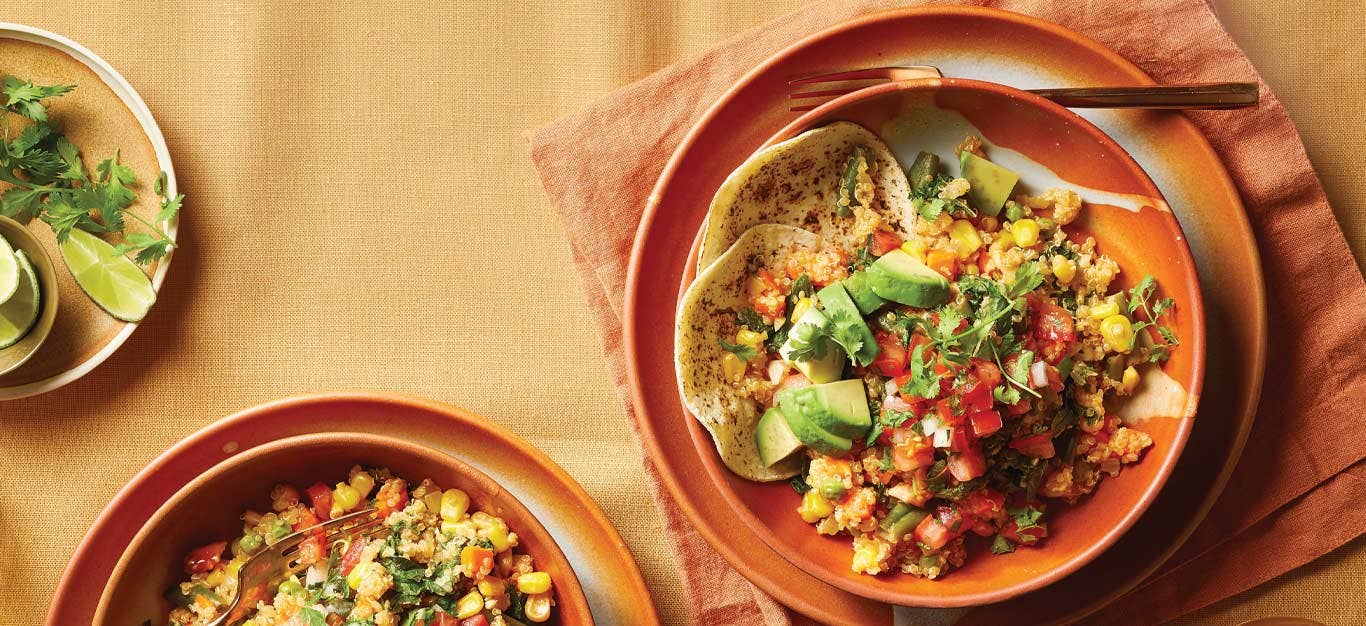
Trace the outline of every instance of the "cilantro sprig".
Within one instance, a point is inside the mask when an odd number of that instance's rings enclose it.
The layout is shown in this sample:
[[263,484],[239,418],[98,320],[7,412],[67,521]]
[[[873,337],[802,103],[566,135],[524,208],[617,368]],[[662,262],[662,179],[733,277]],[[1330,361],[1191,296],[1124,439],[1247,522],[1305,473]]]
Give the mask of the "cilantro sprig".
[[757,350],[749,345],[741,344],[733,344],[728,342],[723,339],[718,339],[719,345],[724,349],[735,355],[743,361],[749,361],[757,356]]
[[[0,214],[27,223],[36,218],[48,224],[60,242],[65,241],[74,228],[96,233],[123,233],[122,241],[115,246],[121,254],[136,253],[134,260],[141,264],[151,263],[166,256],[174,247],[174,241],[158,225],[175,217],[183,204],[183,194],[167,197],[167,176],[163,171],[155,181],[153,192],[161,199],[159,212],[151,221],[128,209],[136,200],[136,177],[131,167],[121,163],[119,153],[98,162],[93,173],[86,170],[80,151],[49,118],[44,100],[70,92],[76,85],[41,86],[8,75],[0,81],[0,91],[7,100],[0,114],[3,125],[3,137],[0,141],[0,180],[12,186],[0,196]],[[10,127],[10,114],[27,119],[28,125],[15,134]],[[130,219],[142,224],[149,232],[124,232]]]
[[1144,328],[1153,327],[1163,341],[1147,348],[1146,361],[1154,363],[1163,362],[1170,358],[1171,349],[1181,344],[1179,339],[1171,329],[1157,323],[1159,318],[1171,310],[1176,305],[1171,297],[1156,298],[1157,287],[1155,278],[1151,275],[1147,275],[1127,293],[1127,310],[1131,317],[1136,317],[1136,313],[1140,310],[1146,315],[1146,320],[1135,319],[1133,330],[1136,337]]

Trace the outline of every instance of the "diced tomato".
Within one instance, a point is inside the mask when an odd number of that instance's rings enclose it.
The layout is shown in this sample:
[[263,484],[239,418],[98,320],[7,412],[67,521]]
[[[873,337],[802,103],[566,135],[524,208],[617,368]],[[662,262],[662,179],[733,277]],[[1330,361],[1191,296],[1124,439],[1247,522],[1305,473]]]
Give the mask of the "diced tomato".
[[951,452],[961,452],[970,448],[972,441],[969,433],[969,429],[961,426],[956,426],[951,429],[950,435],[949,448]]
[[792,389],[810,386],[812,383],[806,376],[799,373],[791,373],[784,377],[779,383],[775,389],[775,393],[787,389]]
[[1003,423],[1000,413],[994,410],[986,410],[974,413],[970,417],[970,421],[974,434],[978,437],[985,437],[998,431],[1002,427]]
[[958,272],[957,261],[955,253],[945,250],[932,250],[927,253],[926,264],[932,269],[943,275],[950,280],[955,280]]
[[325,521],[330,519],[330,513],[332,505],[332,490],[325,484],[320,481],[306,488],[305,492],[309,498],[312,510],[319,520]]
[[1046,432],[1020,437],[1010,442],[1009,447],[1027,456],[1045,459],[1051,458],[1055,455],[1055,451],[1051,434]]
[[445,614],[440,615],[448,621],[431,622],[431,626],[489,626],[489,623],[483,614],[479,614],[462,620],[457,621],[452,617]]
[[1007,408],[1007,414],[1014,416],[1022,415],[1029,412],[1031,407],[1029,399],[1022,397],[1020,401],[1012,405]]
[[974,373],[978,380],[990,391],[1002,383],[1002,375],[1001,371],[997,365],[991,361],[979,358],[974,358],[971,363]]
[[366,545],[364,540],[358,539],[353,542],[348,550],[344,553],[339,566],[341,574],[345,575],[350,573],[359,562]]
[[949,528],[933,515],[925,517],[917,526],[914,531],[916,539],[932,550],[937,550],[945,546],[952,538]]
[[1063,389],[1063,382],[1058,368],[1051,364],[1046,363],[1044,368],[1047,384],[1047,388],[1055,392],[1061,392]]
[[891,461],[898,471],[908,472],[919,468],[932,466],[934,459],[934,449],[931,442],[926,438],[915,434],[909,426],[904,425],[898,428],[887,431],[887,442],[891,448]]
[[973,446],[963,451],[949,454],[947,468],[951,475],[959,481],[967,481],[984,475],[986,471],[986,462],[984,456],[979,448]]
[[882,256],[898,248],[902,245],[902,239],[895,233],[888,231],[879,230],[872,234],[872,240],[868,250],[874,255]]
[[1030,293],[1028,299],[1032,320],[1032,335],[1036,342],[1038,350],[1045,361],[1051,364],[1056,364],[1069,353],[1076,342],[1074,319],[1067,310]]
[[196,548],[188,554],[185,563],[185,571],[190,574],[208,572],[216,568],[221,561],[221,556],[227,546],[227,542],[219,541]]
[[381,519],[387,518],[389,514],[404,509],[408,503],[409,496],[405,480],[394,478],[385,482],[376,495],[376,505],[378,513]]
[[937,417],[945,424],[955,425],[960,423],[962,416],[954,414],[951,404],[948,400],[941,400],[934,403],[934,410]]
[[1006,518],[1005,494],[987,487],[970,493],[957,503],[963,514],[974,519],[974,530],[990,530],[995,526],[999,526]]
[[969,413],[990,409],[994,403],[992,391],[990,387],[978,380],[972,379],[962,388],[961,397],[961,407]]
[[749,296],[757,312],[767,319],[772,320],[783,316],[786,308],[786,296],[776,278],[766,268],[760,268],[750,283]]
[[870,365],[876,372],[886,377],[895,377],[905,372],[909,354],[897,335],[883,330],[878,330],[874,335],[879,351]]

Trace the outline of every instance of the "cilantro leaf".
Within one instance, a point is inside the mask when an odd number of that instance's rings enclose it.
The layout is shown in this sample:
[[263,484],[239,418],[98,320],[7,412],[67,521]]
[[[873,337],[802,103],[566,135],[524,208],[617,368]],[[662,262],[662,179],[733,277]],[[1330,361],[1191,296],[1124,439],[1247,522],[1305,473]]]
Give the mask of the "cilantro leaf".
[[830,335],[831,340],[842,347],[856,365],[867,366],[877,355],[876,345],[867,343],[864,335],[865,327],[863,321],[847,311],[828,311]]
[[296,615],[306,626],[327,626],[326,618],[323,613],[311,607],[302,607]]
[[1013,300],[1033,291],[1043,284],[1044,278],[1039,269],[1038,262],[1024,263],[1017,267],[1014,273],[1014,280],[1006,291],[1007,298]]
[[933,358],[926,359],[924,355],[926,346],[922,343],[914,349],[908,363],[911,376],[899,390],[903,395],[924,398],[932,398],[938,395],[940,391],[941,376],[935,372]]
[[753,347],[742,344],[733,344],[728,342],[723,339],[718,339],[718,342],[722,348],[737,356],[743,361],[749,361],[757,356],[757,352]]
[[799,494],[804,494],[811,490],[810,485],[804,480],[803,476],[799,474],[791,479],[789,483],[794,490]]
[[1012,405],[1017,404],[1021,398],[1020,390],[1013,386],[998,386],[993,389],[993,397],[999,403],[1007,405]]
[[7,109],[36,122],[47,122],[46,108],[41,104],[41,100],[62,95],[74,89],[76,85],[62,85],[42,86],[36,85],[31,82],[23,81],[13,76],[6,76],[0,84],[0,92],[7,96],[8,101],[6,105]]
[[760,315],[752,308],[739,311],[736,315],[736,323],[740,325],[748,327],[751,331],[759,332],[763,332],[769,327],[765,323]]
[[0,194],[0,214],[13,219],[22,223],[26,223],[32,220],[40,211],[40,202],[45,192],[41,190],[22,187],[14,187]]
[[1043,512],[1031,506],[1007,509],[1008,514],[1010,515],[1017,525],[1017,530],[1023,530],[1039,526],[1039,520],[1041,519]]
[[829,345],[830,326],[828,318],[824,324],[805,323],[792,327],[789,331],[787,359],[791,361],[800,361],[805,362],[825,357]]
[[997,534],[994,539],[991,546],[992,553],[997,555],[1011,553],[1015,551],[1015,545],[1008,539],[1002,535]]
[[849,263],[848,268],[851,273],[865,268],[875,262],[877,258],[871,252],[873,235],[869,234],[866,239],[864,246],[857,249],[854,256]]

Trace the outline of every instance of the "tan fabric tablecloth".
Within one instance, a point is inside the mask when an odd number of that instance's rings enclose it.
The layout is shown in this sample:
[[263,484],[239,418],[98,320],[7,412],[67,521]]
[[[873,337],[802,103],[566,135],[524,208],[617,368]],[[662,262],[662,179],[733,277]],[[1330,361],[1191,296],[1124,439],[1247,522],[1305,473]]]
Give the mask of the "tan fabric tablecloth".
[[[167,136],[188,203],[181,225],[183,241],[157,307],[121,352],[84,380],[45,396],[0,405],[0,624],[37,624],[72,548],[103,505],[135,471],[182,436],[235,410],[292,393],[339,388],[393,389],[457,403],[496,419],[541,448],[578,479],[606,510],[634,551],[667,622],[682,623],[686,600],[641,474],[639,453],[600,356],[600,349],[565,242],[529,163],[523,133],[577,108],[608,91],[802,4],[795,0],[713,3],[606,0],[602,2],[377,4],[370,9],[325,3],[187,2],[167,6],[55,1],[8,3],[0,19],[52,29],[82,42],[119,68],[147,100]],[[1366,257],[1366,164],[1359,155],[1366,138],[1366,8],[1357,0],[1306,3],[1283,0],[1220,0],[1222,16],[1294,116],[1359,260]],[[1183,620],[1227,624],[1265,615],[1303,615],[1332,625],[1366,621],[1366,541],[1358,540],[1318,562]]]

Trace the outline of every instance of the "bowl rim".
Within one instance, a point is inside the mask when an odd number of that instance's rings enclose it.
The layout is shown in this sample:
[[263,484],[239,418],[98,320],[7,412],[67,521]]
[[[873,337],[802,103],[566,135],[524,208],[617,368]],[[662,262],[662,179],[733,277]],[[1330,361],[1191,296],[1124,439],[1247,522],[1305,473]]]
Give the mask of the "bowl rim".
[[552,535],[532,512],[511,492],[486,474],[459,458],[426,445],[390,436],[358,432],[321,432],[281,438],[237,452],[200,474],[180,488],[153,513],[129,542],[116,563],[107,580],[94,613],[93,623],[103,624],[110,606],[113,583],[125,575],[134,548],[153,538],[156,529],[171,512],[207,483],[223,476],[260,457],[295,448],[342,444],[357,444],[393,450],[398,453],[448,466],[463,478],[475,483],[500,505],[513,510],[531,522],[531,526],[517,529],[536,541],[545,550],[549,551],[552,560],[563,563],[569,575],[568,580],[555,580],[555,599],[557,605],[569,604],[574,606],[576,612],[592,620],[590,607],[573,566]]
[[[129,82],[109,63],[86,47],[60,34],[27,25],[0,21],[0,38],[20,40],[47,46],[67,55],[86,66],[106,84],[138,120],[144,134],[152,146],[160,167],[167,175],[166,191],[169,198],[178,194],[177,179],[167,143],[147,104]],[[0,388],[0,401],[29,397],[57,389],[83,377],[114,354],[139,326],[142,322],[124,322],[124,326],[100,349],[84,361],[64,371],[38,381]],[[159,294],[168,272],[174,255],[173,251],[159,261],[151,279],[154,291]],[[179,215],[167,222],[163,230],[179,245],[178,231]]]
[[56,267],[47,251],[36,237],[25,225],[7,216],[0,216],[0,232],[7,228],[19,233],[27,245],[21,245],[6,240],[13,249],[25,251],[39,277],[40,287],[51,287],[50,293],[44,292],[39,294],[41,310],[32,332],[40,332],[38,340],[22,358],[5,368],[0,368],[0,375],[16,370],[31,359],[40,351],[50,335],[54,325],[56,313],[60,304],[60,289],[57,285]]
[[[1164,457],[1153,480],[1145,485],[1138,499],[1124,514],[1119,523],[1110,528],[1097,540],[1059,566],[1020,582],[1002,587],[948,596],[891,591],[869,585],[822,566],[781,540],[775,532],[762,522],[727,484],[728,472],[715,453],[703,450],[699,456],[709,478],[738,517],[775,552],[800,569],[816,578],[852,594],[890,604],[941,608],[974,606],[999,602],[1049,585],[1080,569],[1112,545],[1131,528],[1154,501],[1179,461],[1194,425],[1194,417],[1181,417],[1170,450]],[[1125,167],[1143,187],[1143,194],[1165,201],[1155,183],[1124,148],[1089,121],[1069,109],[1029,92],[992,82],[961,78],[921,78],[878,84],[838,97],[800,115],[763,143],[761,149],[798,135],[816,122],[825,123],[846,107],[891,93],[933,92],[946,87],[993,94],[1022,100],[1070,123],[1106,148],[1121,156]],[[1195,263],[1183,233],[1177,249],[1186,264],[1186,282],[1195,285],[1191,301],[1182,303],[1192,319],[1193,335],[1183,347],[1193,351],[1191,378],[1185,410],[1186,415],[1193,416],[1202,392],[1206,352],[1203,299]],[[681,290],[685,290],[695,276],[695,260],[683,272]],[[1182,231],[1173,213],[1165,211],[1161,218],[1179,235]],[[697,241],[688,259],[695,259]],[[685,405],[681,410],[690,417]]]

